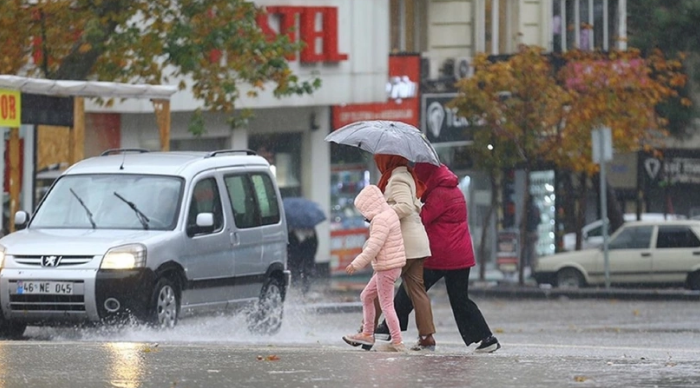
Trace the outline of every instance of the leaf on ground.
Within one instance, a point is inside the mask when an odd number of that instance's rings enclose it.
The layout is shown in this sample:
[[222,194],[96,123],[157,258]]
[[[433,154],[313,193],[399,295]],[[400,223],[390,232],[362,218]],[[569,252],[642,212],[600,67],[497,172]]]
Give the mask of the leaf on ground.
[[589,378],[585,376],[577,375],[578,376],[574,376],[574,381],[579,382],[584,382],[588,380],[589,380]]

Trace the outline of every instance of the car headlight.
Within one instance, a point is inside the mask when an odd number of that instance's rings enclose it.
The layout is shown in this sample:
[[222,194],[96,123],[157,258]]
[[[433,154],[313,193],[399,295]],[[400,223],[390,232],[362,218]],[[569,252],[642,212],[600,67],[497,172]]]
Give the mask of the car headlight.
[[141,244],[129,244],[109,249],[103,258],[100,268],[103,269],[131,269],[144,267],[146,262],[146,247]]
[[5,254],[6,248],[2,245],[0,245],[0,269],[4,267]]

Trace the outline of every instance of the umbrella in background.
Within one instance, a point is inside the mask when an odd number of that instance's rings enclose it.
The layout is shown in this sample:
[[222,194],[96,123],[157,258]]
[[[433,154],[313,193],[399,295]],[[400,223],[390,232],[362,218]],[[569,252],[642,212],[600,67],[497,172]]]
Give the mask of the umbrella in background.
[[434,148],[420,130],[413,126],[402,122],[377,120],[373,121],[361,121],[349,124],[333,132],[325,137],[325,141],[346,145],[358,147],[373,154],[385,154],[402,156],[414,163],[423,162],[439,166],[440,164],[439,158]]
[[305,198],[297,197],[290,197],[282,199],[287,222],[289,228],[313,228],[318,224],[326,220],[326,216],[317,203]]

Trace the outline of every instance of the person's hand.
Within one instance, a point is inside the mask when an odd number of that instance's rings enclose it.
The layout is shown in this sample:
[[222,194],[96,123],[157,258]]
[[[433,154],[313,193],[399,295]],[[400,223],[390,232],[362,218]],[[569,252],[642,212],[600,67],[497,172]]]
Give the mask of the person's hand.
[[354,266],[351,264],[349,264],[346,268],[345,270],[347,274],[352,275],[354,274],[356,270]]

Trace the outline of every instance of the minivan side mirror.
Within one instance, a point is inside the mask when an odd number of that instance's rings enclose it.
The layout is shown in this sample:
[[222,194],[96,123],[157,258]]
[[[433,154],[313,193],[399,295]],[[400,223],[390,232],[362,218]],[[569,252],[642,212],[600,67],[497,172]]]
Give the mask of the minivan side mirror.
[[213,227],[214,225],[214,220],[213,213],[198,213],[196,219],[196,225],[200,228],[204,229]]
[[14,220],[15,229],[20,230],[26,228],[27,224],[29,220],[29,215],[26,211],[20,210],[15,213]]

